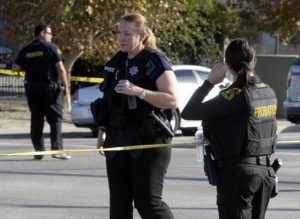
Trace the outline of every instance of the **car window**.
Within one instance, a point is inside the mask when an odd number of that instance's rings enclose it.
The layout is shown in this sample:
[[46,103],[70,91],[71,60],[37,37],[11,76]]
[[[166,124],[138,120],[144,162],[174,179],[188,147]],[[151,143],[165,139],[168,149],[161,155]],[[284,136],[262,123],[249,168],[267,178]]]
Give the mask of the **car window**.
[[300,72],[298,71],[294,71],[290,74],[295,75],[300,75]]
[[175,73],[177,80],[180,83],[193,83],[197,84],[197,81],[192,71],[190,70],[176,70]]
[[300,87],[300,74],[296,75],[292,75],[291,78],[291,87]]
[[203,79],[203,81],[207,79],[208,77],[209,72],[202,71],[198,70],[196,70],[196,72],[201,79],[202,81]]

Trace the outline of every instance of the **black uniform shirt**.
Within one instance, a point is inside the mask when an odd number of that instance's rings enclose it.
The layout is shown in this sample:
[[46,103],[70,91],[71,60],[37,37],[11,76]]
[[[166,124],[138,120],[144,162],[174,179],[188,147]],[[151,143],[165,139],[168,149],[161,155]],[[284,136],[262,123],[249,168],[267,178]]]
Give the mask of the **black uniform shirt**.
[[[127,53],[119,52],[105,65],[104,72],[107,78],[102,85],[101,88],[104,92],[104,99],[106,98],[108,107],[110,106],[107,126],[108,130],[112,129],[114,130],[108,132],[105,142],[105,147],[135,145],[143,144],[142,138],[137,134],[136,129],[121,128],[115,128],[110,121],[113,116],[113,111],[118,111],[118,117],[119,119],[122,115],[120,111],[126,116],[126,126],[139,126],[138,130],[142,130],[141,125],[143,125],[145,114],[150,104],[145,101],[135,97],[137,104],[137,108],[128,110],[128,107],[122,108],[122,98],[127,101],[128,97],[123,94],[118,94],[113,90],[119,79],[127,79],[133,83],[146,89],[156,90],[155,82],[166,70],[172,70],[171,64],[165,56],[157,50],[150,48],[146,48],[132,59],[127,59]],[[130,153],[132,157],[139,157],[141,153],[141,150],[132,150]],[[109,159],[113,158],[117,152],[107,152],[105,156]],[[123,110],[114,110],[121,108]]]
[[172,70],[171,64],[164,54],[163,54],[157,50],[152,49],[149,49],[154,51],[151,53],[150,53],[148,62],[146,68],[147,66],[146,76],[153,82],[155,82],[159,76],[160,76],[165,72],[163,71]]
[[216,119],[243,113],[246,109],[246,101],[245,97],[243,93],[240,89],[236,88],[234,82],[230,87],[223,91],[221,91],[219,95],[212,99],[205,102],[203,102],[204,99],[213,87],[213,86],[210,82],[206,80],[201,87],[197,89],[188,102],[181,114],[182,118],[189,120],[205,120]]
[[51,80],[57,82],[58,76],[55,65],[58,62],[63,60],[62,54],[59,48],[55,44],[44,42],[39,39],[35,39],[35,40],[23,48],[19,53],[15,62],[18,65],[23,68],[26,74],[25,77],[26,81],[31,82],[43,82]]
[[[187,104],[182,112],[182,118],[189,120],[203,120],[202,124],[205,137],[219,147],[212,147],[215,156],[217,153],[219,158],[221,154],[224,157],[240,154],[247,142],[247,121],[249,114],[245,96],[243,89],[238,88],[236,83],[234,83],[228,88],[220,92],[220,94],[214,98],[205,102],[202,102],[205,97],[213,87],[213,86],[209,81],[205,81],[203,85],[197,89]],[[257,78],[251,76],[249,83],[250,85],[257,82]]]
[[[166,56],[159,51],[155,49],[146,47],[148,48],[144,49],[149,52],[148,60],[146,60],[145,64],[146,70],[145,75],[150,82],[153,83],[166,71],[168,70],[172,70],[172,67],[169,61]],[[127,69],[126,70],[125,74],[129,74],[133,76],[137,73],[138,75],[139,70],[134,68],[139,62],[140,64],[143,62],[144,54],[145,51],[143,49],[138,55],[131,59],[127,59],[127,53],[121,53],[121,66],[122,66]],[[122,79],[129,77],[124,75]],[[126,64],[127,66],[126,68],[125,66]]]

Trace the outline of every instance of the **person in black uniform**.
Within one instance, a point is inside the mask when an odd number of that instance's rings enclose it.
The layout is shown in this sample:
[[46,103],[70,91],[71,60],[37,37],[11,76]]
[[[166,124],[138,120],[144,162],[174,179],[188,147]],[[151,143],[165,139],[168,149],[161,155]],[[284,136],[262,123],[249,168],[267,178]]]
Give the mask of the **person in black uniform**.
[[[169,61],[161,52],[156,49],[155,39],[151,30],[147,27],[145,18],[139,14],[128,14],[120,18],[117,32],[120,49],[104,67],[104,81],[100,87],[104,94],[102,108],[104,112],[103,121],[99,130],[97,146],[101,148],[120,146],[169,143],[172,137],[165,132],[154,120],[153,113],[168,125],[163,109],[177,108],[176,78]],[[168,205],[162,201],[163,181],[171,158],[171,148],[166,147],[162,148],[113,152],[105,152],[110,195],[110,219],[133,219],[133,203],[143,219],[168,219],[173,217]]]
[[[182,118],[189,120],[203,120],[203,129],[205,138],[209,145],[211,152],[217,163],[217,171],[219,175],[219,181],[217,184],[217,202],[219,213],[219,218],[224,219],[263,219],[275,184],[275,172],[270,165],[270,155],[274,152],[276,144],[276,118],[277,100],[274,91],[266,84],[260,81],[258,77],[254,75],[254,70],[256,62],[255,54],[254,50],[245,39],[235,39],[228,46],[225,53],[225,60],[226,64],[221,63],[214,66],[206,81],[195,92],[182,112]],[[235,80],[230,87],[220,92],[218,96],[208,101],[203,102],[204,98],[215,85],[223,81],[228,70]]]
[[[52,32],[50,27],[45,25],[37,25],[34,30],[35,38],[33,41],[21,49],[12,68],[13,71],[25,70],[25,87],[28,104],[31,112],[31,138],[35,151],[45,151],[43,134],[44,118],[45,116],[50,126],[51,150],[63,150],[63,145],[62,132],[61,130],[63,114],[63,96],[68,95],[68,85],[66,71],[63,64],[63,59],[61,51],[55,44],[51,43],[52,37]],[[53,158],[62,159],[68,159],[72,157],[63,153],[52,155]],[[43,155],[35,155],[34,159],[39,160],[43,159]],[[61,85],[62,82],[63,88]]]

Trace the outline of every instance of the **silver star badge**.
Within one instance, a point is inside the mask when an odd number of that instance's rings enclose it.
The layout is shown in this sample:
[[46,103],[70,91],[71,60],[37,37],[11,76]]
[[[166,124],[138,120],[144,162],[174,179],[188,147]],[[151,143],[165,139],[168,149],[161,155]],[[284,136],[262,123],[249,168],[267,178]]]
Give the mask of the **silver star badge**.
[[132,76],[137,74],[138,72],[138,67],[136,66],[132,66],[129,70],[129,74],[133,75]]

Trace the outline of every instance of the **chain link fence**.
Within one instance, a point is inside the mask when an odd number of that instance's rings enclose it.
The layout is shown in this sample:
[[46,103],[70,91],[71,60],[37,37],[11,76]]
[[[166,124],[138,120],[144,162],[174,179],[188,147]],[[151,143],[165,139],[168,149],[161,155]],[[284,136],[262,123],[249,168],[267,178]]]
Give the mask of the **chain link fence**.
[[0,92],[1,96],[6,96],[21,95],[25,95],[24,82],[24,78],[20,77],[4,75],[0,75]]

